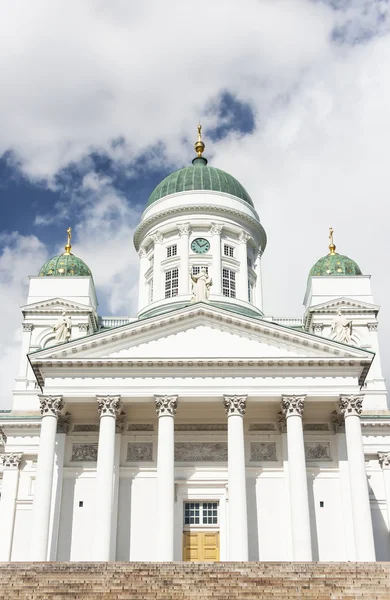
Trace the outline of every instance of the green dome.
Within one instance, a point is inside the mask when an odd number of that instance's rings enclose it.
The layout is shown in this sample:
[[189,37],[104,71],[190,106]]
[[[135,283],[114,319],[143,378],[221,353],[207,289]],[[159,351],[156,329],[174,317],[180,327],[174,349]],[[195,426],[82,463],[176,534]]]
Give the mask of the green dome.
[[335,253],[330,253],[317,261],[310,271],[309,276],[348,276],[363,275],[358,265],[353,260],[346,256]]
[[192,161],[192,165],[182,168],[167,176],[153,191],[148,201],[147,206],[164,197],[175,193],[187,191],[210,190],[229,194],[241,199],[253,207],[253,203],[248,193],[242,185],[231,175],[217,168],[208,166],[205,158],[201,157],[197,157]]
[[65,252],[64,254],[58,255],[53,257],[44,264],[40,270],[39,276],[93,276],[88,266],[79,258],[70,253]]

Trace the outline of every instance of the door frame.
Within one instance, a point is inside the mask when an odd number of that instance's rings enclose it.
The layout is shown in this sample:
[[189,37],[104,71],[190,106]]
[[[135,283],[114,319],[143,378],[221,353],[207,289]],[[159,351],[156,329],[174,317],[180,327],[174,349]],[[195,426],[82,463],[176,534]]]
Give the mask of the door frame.
[[219,541],[220,561],[227,561],[227,480],[221,481],[184,481],[175,482],[175,523],[174,546],[174,561],[183,561],[183,542],[184,520],[184,502],[209,501],[217,501],[219,504],[219,525],[209,529],[213,531],[219,531]]

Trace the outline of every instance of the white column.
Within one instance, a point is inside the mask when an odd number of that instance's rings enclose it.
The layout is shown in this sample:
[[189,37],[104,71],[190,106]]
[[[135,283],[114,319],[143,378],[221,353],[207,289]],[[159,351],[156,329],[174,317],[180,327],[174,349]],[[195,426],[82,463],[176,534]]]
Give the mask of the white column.
[[56,561],[57,555],[58,538],[62,497],[63,475],[66,440],[66,435],[69,431],[71,416],[68,412],[66,415],[59,415],[57,423],[57,431],[55,449],[52,495],[51,508],[51,513],[49,535],[50,542],[49,547],[48,559],[52,561]]
[[388,524],[388,529],[390,534],[390,452],[378,452],[378,456],[379,462],[382,468],[383,472],[385,491],[387,512]]
[[210,234],[212,237],[211,249],[212,255],[212,271],[211,275],[213,282],[211,290],[211,293],[215,295],[222,295],[222,274],[221,251],[221,234],[223,227],[222,225],[215,223],[211,223]]
[[28,370],[28,365],[29,363],[27,358],[27,354],[29,353],[33,328],[33,323],[22,322],[23,333],[22,338],[21,359],[18,378],[27,378]]
[[247,512],[245,459],[244,438],[243,417],[245,413],[247,396],[230,396],[224,395],[224,405],[228,420],[228,488],[229,500],[228,525],[229,537],[228,542],[229,546],[228,561],[248,561],[248,531]]
[[178,291],[179,295],[189,294],[189,285],[190,281],[189,268],[189,247],[190,223],[184,223],[182,224],[178,224],[178,228],[180,237],[180,241],[178,249],[180,258],[179,283],[179,289]]
[[164,287],[163,283],[161,267],[161,263],[163,259],[163,235],[158,231],[150,235],[154,243],[153,266],[153,301],[157,301],[164,298]]
[[156,411],[158,416],[158,440],[157,463],[157,519],[158,523],[157,530],[157,560],[161,562],[166,562],[173,561],[174,557],[174,416],[176,413],[178,401],[176,396],[155,396]]
[[262,276],[261,259],[262,253],[261,248],[257,254],[255,267],[256,277],[256,290],[255,295],[256,293],[255,299],[256,297],[255,304],[262,312],[263,308],[263,299],[262,280]]
[[40,410],[42,415],[38,458],[36,474],[36,480],[32,519],[31,546],[31,560],[36,561],[46,561],[48,558],[48,542],[50,522],[53,477],[57,420],[64,405],[62,396],[39,396],[40,402]]
[[3,467],[3,472],[2,495],[0,505],[0,524],[1,528],[0,543],[0,562],[9,562],[11,557],[17,498],[19,478],[19,466],[22,458],[22,454],[8,453],[0,455],[0,463]]
[[248,281],[247,248],[247,243],[251,236],[244,231],[242,231],[239,236],[239,243],[237,247],[238,253],[237,257],[239,261],[240,265],[238,275],[238,281],[237,298],[244,301],[248,302]]
[[113,486],[114,476],[115,438],[116,430],[116,417],[120,408],[120,396],[97,396],[98,408],[100,420],[98,450],[96,476],[96,504],[97,510],[95,524],[95,533],[92,550],[92,560],[97,561],[110,561],[113,498],[114,488]]
[[114,466],[113,502],[112,514],[110,560],[115,561],[116,559],[117,538],[118,520],[119,483],[120,481],[120,464],[121,450],[122,434],[124,430],[126,419],[126,414],[123,412],[117,417],[116,422],[115,447]]
[[356,561],[375,561],[375,549],[369,497],[362,436],[360,420],[359,416],[362,411],[363,396],[356,396],[352,395],[346,396],[340,395],[339,406],[344,416],[351,493],[352,508],[354,527],[356,554]]
[[289,480],[291,520],[293,555],[293,561],[312,561],[312,556],[310,522],[306,467],[304,445],[302,419],[304,407],[304,400],[305,396],[282,396],[282,410],[286,418]]
[[145,279],[145,275],[148,269],[149,262],[147,256],[146,250],[144,248],[140,248],[139,253],[140,264],[139,277],[139,288],[138,311],[139,311],[147,305],[149,301],[148,294],[148,287]]

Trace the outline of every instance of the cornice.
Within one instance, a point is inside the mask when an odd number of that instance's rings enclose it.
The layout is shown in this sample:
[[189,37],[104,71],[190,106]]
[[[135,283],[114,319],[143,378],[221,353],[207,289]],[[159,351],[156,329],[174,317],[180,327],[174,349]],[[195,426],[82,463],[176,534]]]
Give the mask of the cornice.
[[[265,358],[259,361],[249,360],[245,362],[256,364],[258,368],[265,365],[282,367],[295,365],[312,367],[318,364],[319,367],[361,367],[359,382],[363,383],[374,355],[368,351],[348,346],[304,332],[298,332],[290,328],[246,316],[235,316],[221,308],[200,304],[196,306],[192,305],[168,314],[130,323],[111,330],[104,330],[68,343],[42,350],[29,355],[32,368],[41,386],[44,380],[41,369],[56,366],[60,368],[85,366],[91,368],[98,363],[100,367],[105,363],[110,367],[115,364],[120,370],[124,364],[140,364],[152,367],[167,363],[174,363],[175,359],[168,360],[148,359],[141,358],[132,361],[96,358],[96,353],[100,352],[106,355],[120,349],[124,342],[137,344],[155,339],[164,331],[164,335],[185,329],[187,325],[193,328],[197,323],[204,324],[208,320],[214,324],[219,324],[235,333],[263,337],[267,343],[281,344],[295,346],[300,353],[304,350],[308,352],[321,353],[321,356],[289,358]],[[203,366],[209,366],[207,362],[224,362],[205,357],[199,357],[195,360],[203,361]],[[237,359],[237,364],[246,360]],[[177,359],[178,365],[185,362]],[[233,366],[235,360],[233,356],[231,360]],[[154,365],[147,365],[148,361]],[[324,351],[328,356],[323,356]]]
[[[200,204],[188,205],[183,204],[163,210],[142,221],[135,231],[133,240],[136,250],[139,250],[144,233],[148,229],[156,222],[161,222],[161,219],[172,216],[178,216],[178,214],[196,212],[204,214],[207,213],[215,213],[216,210],[222,215],[228,215],[239,219],[245,221],[250,224],[252,228],[258,232],[260,237],[260,244],[264,250],[267,239],[265,231],[259,221],[243,212],[231,208],[223,207],[216,205],[204,205]],[[232,199],[236,199],[233,195]]]

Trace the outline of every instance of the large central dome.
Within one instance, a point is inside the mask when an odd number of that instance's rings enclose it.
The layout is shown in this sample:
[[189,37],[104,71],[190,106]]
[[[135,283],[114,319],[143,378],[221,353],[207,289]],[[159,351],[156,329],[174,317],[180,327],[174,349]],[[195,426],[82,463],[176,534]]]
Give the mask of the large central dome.
[[244,201],[253,207],[253,203],[248,193],[239,181],[229,174],[215,167],[208,166],[207,161],[204,157],[198,156],[192,161],[192,165],[178,170],[167,176],[153,191],[148,201],[147,206],[162,198],[171,194],[187,191],[213,191],[225,193],[236,197]]

